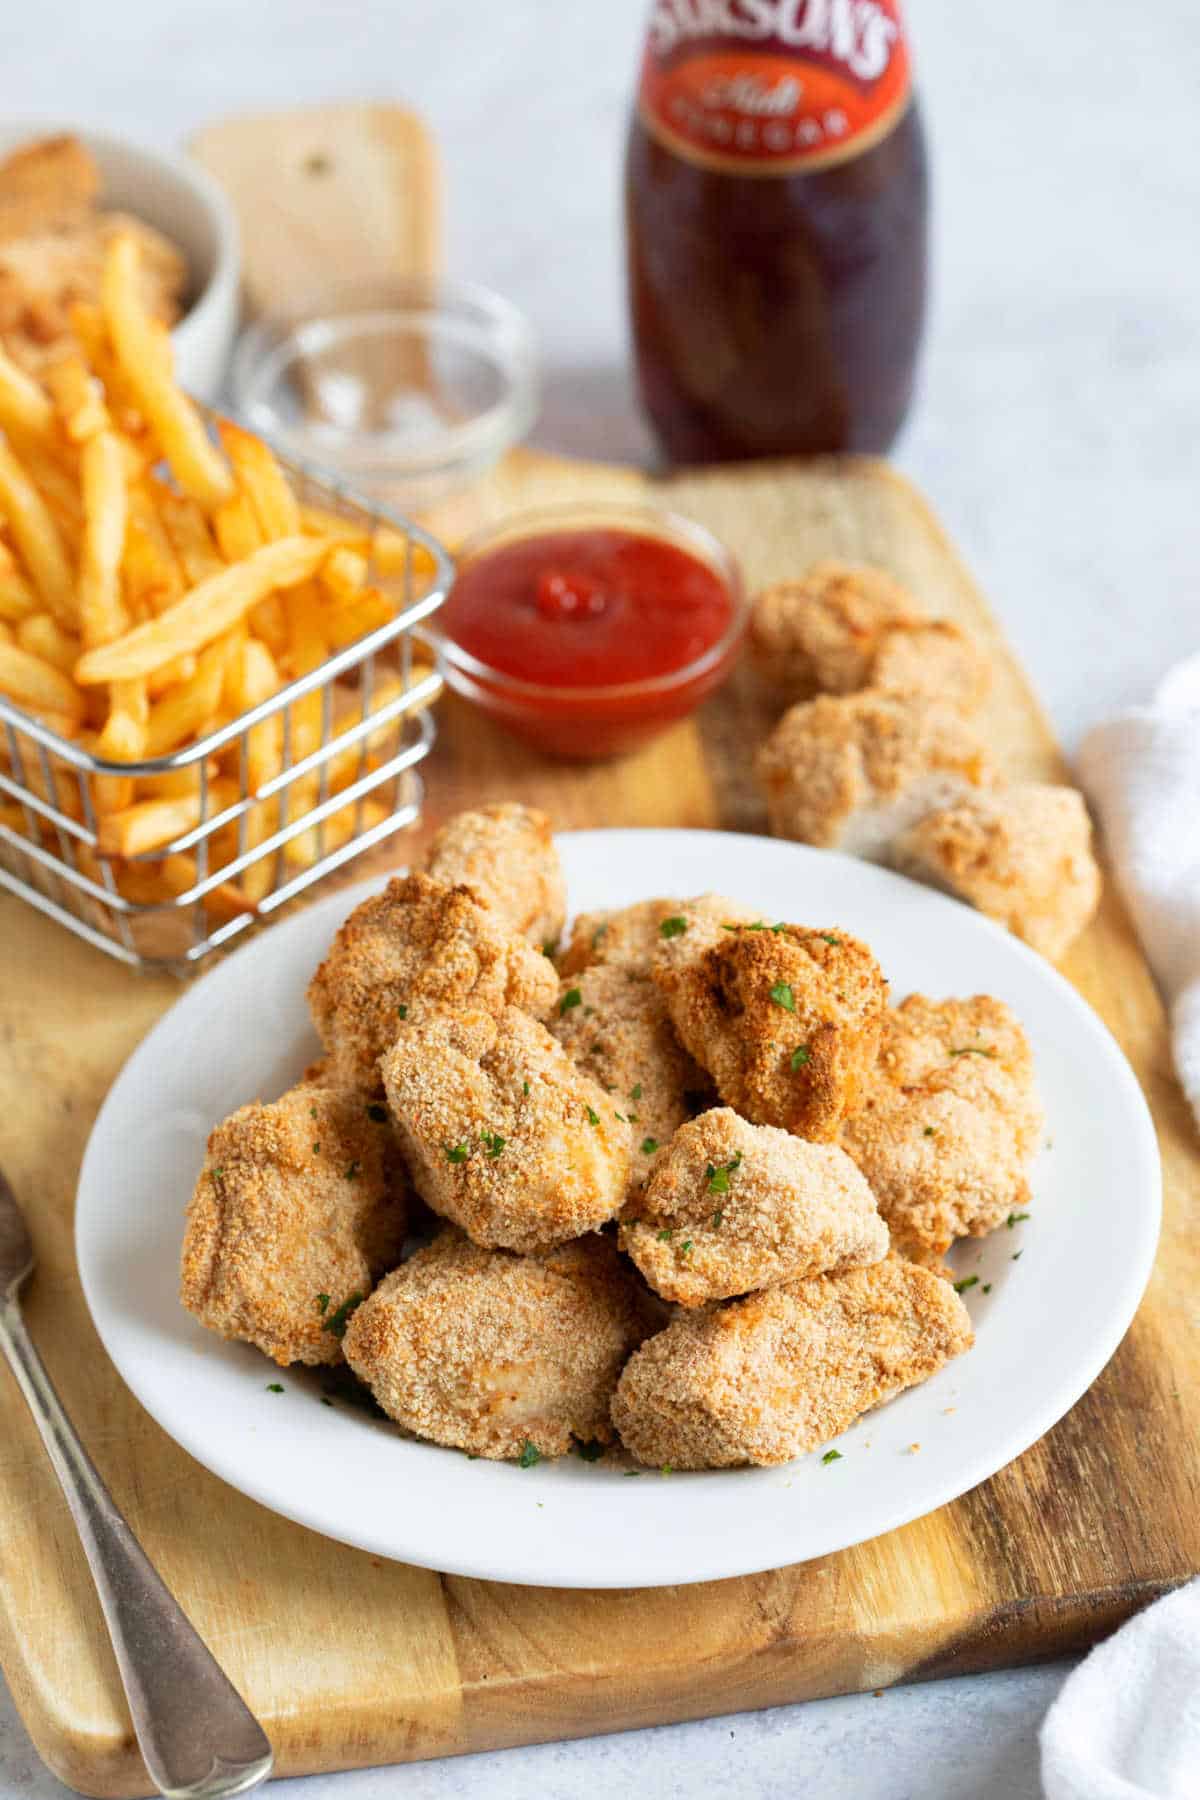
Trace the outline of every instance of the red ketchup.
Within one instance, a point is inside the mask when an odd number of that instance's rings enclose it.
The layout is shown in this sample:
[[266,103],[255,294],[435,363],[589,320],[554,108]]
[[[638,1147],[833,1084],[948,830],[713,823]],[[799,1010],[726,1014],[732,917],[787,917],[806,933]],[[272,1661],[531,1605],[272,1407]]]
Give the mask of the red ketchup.
[[632,749],[689,712],[724,678],[737,651],[736,600],[729,581],[699,556],[650,534],[615,527],[569,527],[513,540],[467,558],[440,616],[455,685],[518,735],[545,752],[576,757],[601,757]]

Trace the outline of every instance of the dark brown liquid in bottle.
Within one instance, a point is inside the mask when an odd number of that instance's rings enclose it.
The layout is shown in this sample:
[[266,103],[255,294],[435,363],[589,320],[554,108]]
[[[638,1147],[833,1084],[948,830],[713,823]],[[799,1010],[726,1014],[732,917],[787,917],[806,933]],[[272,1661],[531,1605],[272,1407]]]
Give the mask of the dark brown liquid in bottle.
[[879,454],[891,447],[909,408],[924,320],[926,292],[927,160],[919,109],[913,102],[887,137],[857,157],[812,172],[749,178],[705,168],[677,155],[650,134],[635,111],[628,149],[626,186],[630,304],[641,397],[667,458],[682,463],[842,451]]

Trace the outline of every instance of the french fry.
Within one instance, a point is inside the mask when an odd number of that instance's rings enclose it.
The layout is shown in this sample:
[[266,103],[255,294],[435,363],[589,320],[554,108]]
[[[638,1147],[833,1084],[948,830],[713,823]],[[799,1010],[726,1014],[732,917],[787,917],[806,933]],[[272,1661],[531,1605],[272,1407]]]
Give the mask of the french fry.
[[87,365],[102,384],[108,408],[119,429],[133,440],[146,436],[147,427],[134,391],[115,357],[99,307],[89,302],[75,302],[70,313],[72,329],[82,348]]
[[69,626],[77,620],[73,576],[60,534],[43,501],[6,439],[0,433],[0,513],[7,517],[12,538],[23,561],[43,599],[60,623]]
[[396,616],[394,607],[378,588],[369,588],[354,605],[341,607],[327,615],[325,622],[327,637],[332,648],[339,649],[387,623]]
[[[331,814],[324,822],[324,854],[328,855],[348,842],[355,832],[358,803],[352,803],[345,808]],[[318,856],[318,829],[314,827],[293,837],[283,847],[284,858],[289,867],[302,868],[311,866]],[[382,803],[368,798],[362,801],[362,831],[369,830],[388,816],[388,809]]]
[[208,726],[220,706],[226,663],[232,648],[228,639],[221,639],[199,654],[195,674],[151,706],[146,733],[146,758],[153,759],[181,746]]
[[30,654],[52,664],[69,676],[80,653],[79,639],[61,628],[48,612],[38,612],[17,623],[15,631],[15,641]]
[[225,566],[204,513],[197,502],[189,496],[178,494],[158,478],[150,477],[148,486],[162,522],[168,539],[184,572],[189,586],[195,586],[220,572]]
[[9,643],[14,643],[14,638],[13,628],[0,618],[0,642]]
[[264,540],[269,542],[299,534],[303,529],[299,504],[272,452],[266,444],[228,420],[220,420],[217,433],[232,466],[240,488],[250,501],[259,530]]
[[322,588],[336,606],[352,606],[359,600],[366,586],[368,573],[368,558],[357,550],[341,545],[331,550],[321,568],[319,579]]
[[[280,686],[278,670],[265,644],[249,638],[232,655],[227,674],[227,690],[231,704],[237,713],[247,712],[272,696]],[[246,778],[249,791],[255,795],[282,767],[283,719],[276,713],[250,729],[247,735]],[[244,848],[251,851],[272,834],[278,820],[278,803],[273,800],[254,805],[245,817]],[[255,904],[260,903],[273,885],[275,858],[265,857],[247,867],[241,878],[242,885]]]
[[53,407],[37,382],[17,365],[0,344],[0,427],[19,438],[28,438],[37,441],[53,440],[55,431],[55,416]]
[[85,650],[102,646],[120,636],[126,625],[118,578],[127,522],[127,494],[119,439],[113,431],[105,429],[86,441],[81,456],[81,477],[84,506],[84,528],[78,583],[78,606],[81,634]]
[[198,667],[198,658],[192,653],[187,653],[162,665],[150,676],[146,678],[149,696],[153,700],[159,698],[171,689],[191,679]]
[[0,644],[0,691],[23,705],[61,715],[78,725],[84,714],[83,699],[73,682],[53,665],[15,645]]
[[192,590],[185,598],[113,642],[86,652],[75,669],[76,680],[86,686],[149,674],[172,657],[200,649],[239,624],[247,612],[268,594],[304,581],[312,575],[328,551],[326,542],[300,535],[263,547],[243,562],[227,568]]
[[21,620],[40,610],[40,603],[36,594],[23,577],[7,545],[0,541],[0,618],[10,622]]
[[126,595],[132,608],[140,615],[159,613],[182,597],[186,590],[184,575],[148,486],[141,480],[130,486],[126,532],[122,555],[121,575]]
[[156,799],[175,798],[199,792],[202,766],[210,782],[218,773],[217,760],[209,758],[203,765],[197,761],[175,770],[166,771],[161,774],[139,779],[135,784],[135,794],[138,799]]
[[[145,758],[149,711],[148,695],[145,681],[115,683],[110,692],[110,714],[97,740],[96,753],[103,761],[136,762]],[[95,782],[97,808],[102,813],[120,810],[131,805],[134,797],[133,777],[97,776]]]
[[[125,809],[101,817],[98,823],[98,848],[102,856],[134,857],[162,847],[195,827],[201,820],[201,798],[198,793],[169,799],[139,802]],[[208,793],[208,815],[216,815],[236,799],[236,789],[229,783],[216,781]]]
[[213,526],[219,548],[226,561],[231,564],[249,558],[264,542],[250,499],[246,494],[239,492],[217,508],[213,516]]
[[79,355],[66,358],[49,369],[45,379],[54,403],[54,412],[66,436],[72,443],[81,444],[98,433],[111,428],[111,421],[106,404],[102,385],[87,369]]
[[208,436],[200,416],[164,367],[161,339],[143,305],[138,287],[139,251],[135,239],[125,234],[114,239],[106,254],[101,287],[101,305],[105,324],[120,366],[181,486],[211,512],[233,492],[233,483],[226,466]]

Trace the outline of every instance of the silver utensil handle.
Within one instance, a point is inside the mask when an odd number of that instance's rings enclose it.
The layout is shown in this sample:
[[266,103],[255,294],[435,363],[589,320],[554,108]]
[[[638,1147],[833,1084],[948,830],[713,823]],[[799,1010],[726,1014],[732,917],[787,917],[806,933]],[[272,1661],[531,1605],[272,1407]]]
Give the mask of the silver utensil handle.
[[136,1736],[152,1780],[170,1800],[213,1800],[246,1792],[269,1776],[273,1755],[264,1732],[187,1619],[139,1545],[83,1447],[26,1330],[15,1298],[0,1296],[0,1342],[40,1432],[78,1530],[97,1589],[131,1711]]

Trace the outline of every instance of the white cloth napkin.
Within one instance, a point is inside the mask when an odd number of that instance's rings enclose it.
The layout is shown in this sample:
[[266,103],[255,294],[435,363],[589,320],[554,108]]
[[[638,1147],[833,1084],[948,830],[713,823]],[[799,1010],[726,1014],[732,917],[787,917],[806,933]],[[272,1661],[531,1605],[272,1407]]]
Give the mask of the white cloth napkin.
[[1047,1800],[1195,1800],[1200,1793],[1200,1582],[1193,1582],[1148,1608],[1093,1651],[1067,1681],[1047,1716],[1041,1731],[1042,1777]]
[[[1180,664],[1160,686],[1150,707],[1135,709],[1091,731],[1078,757],[1079,775],[1102,820],[1119,881],[1145,950],[1170,1007],[1175,1062],[1179,1078],[1200,1123],[1200,655]],[[1200,1766],[1194,1792],[1200,1796]]]

